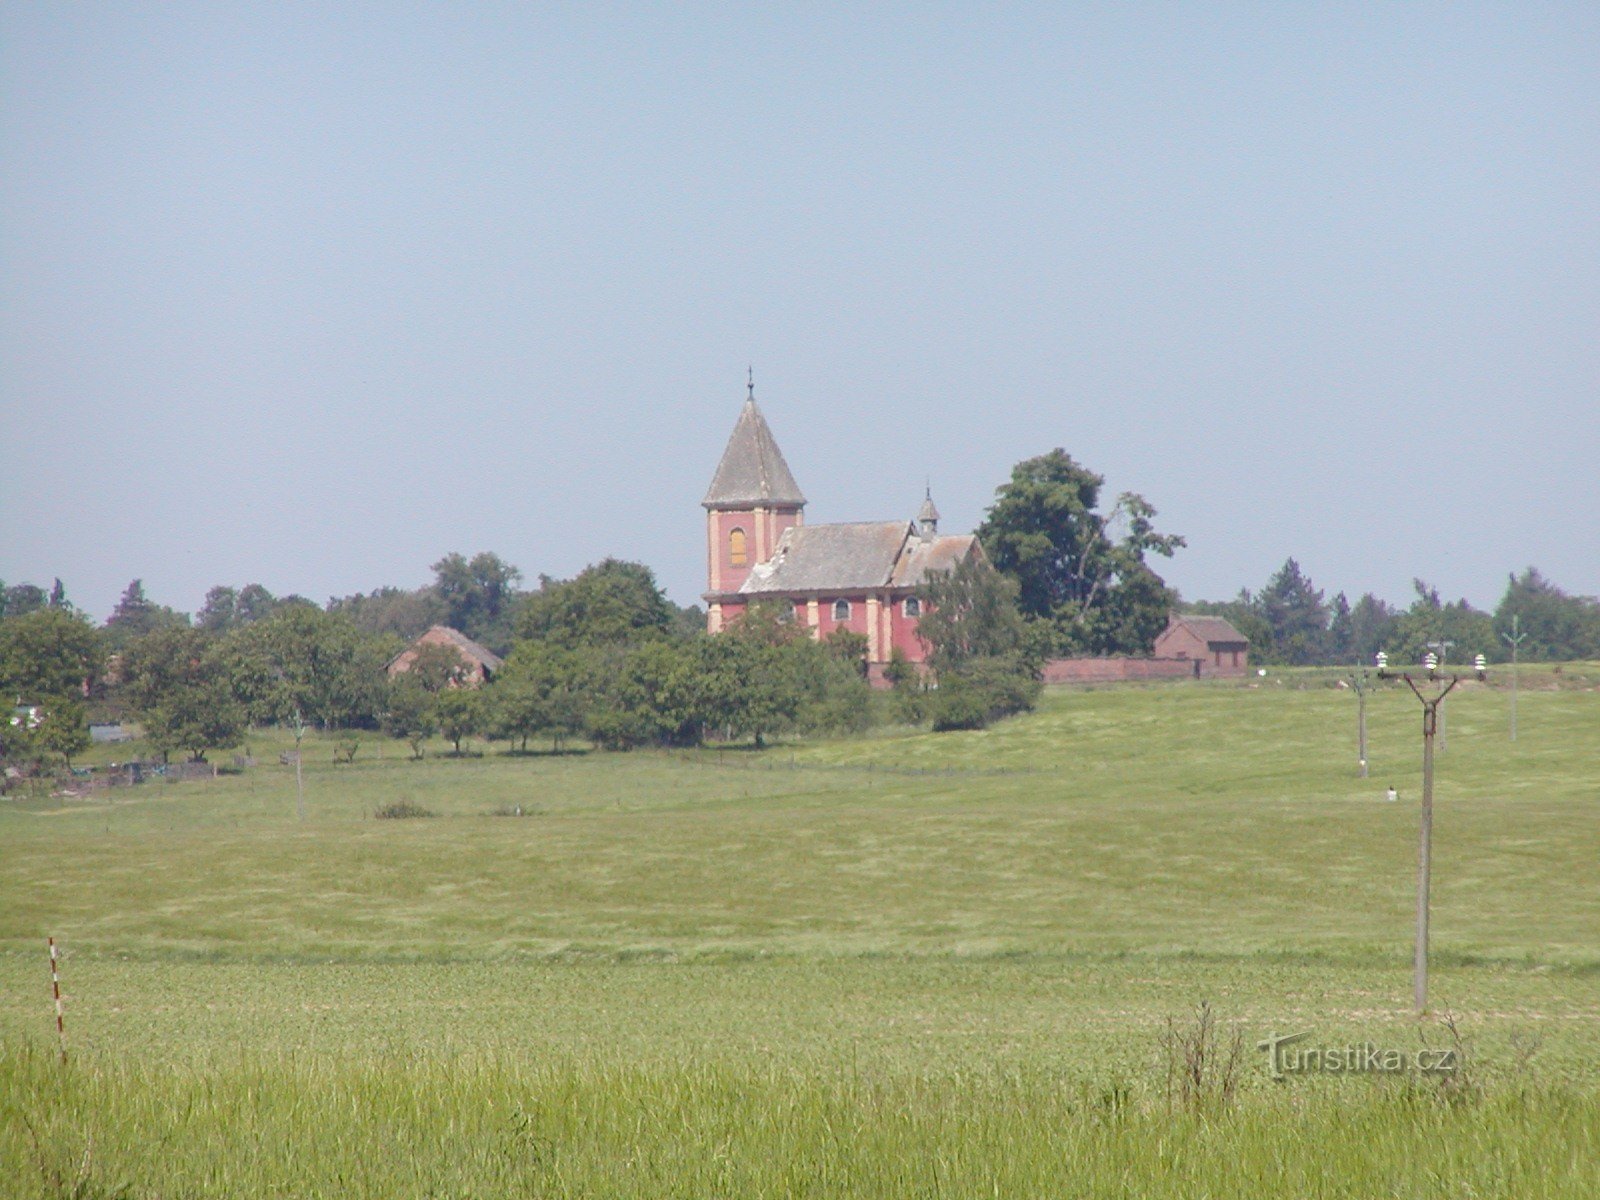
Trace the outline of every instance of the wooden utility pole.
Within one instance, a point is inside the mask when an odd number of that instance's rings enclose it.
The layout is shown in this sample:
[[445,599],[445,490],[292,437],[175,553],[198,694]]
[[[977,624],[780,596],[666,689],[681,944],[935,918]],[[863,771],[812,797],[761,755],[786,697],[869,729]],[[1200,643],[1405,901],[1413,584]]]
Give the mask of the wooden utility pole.
[[[1425,647],[1432,651],[1437,651],[1437,669],[1442,670],[1447,658],[1448,650],[1454,646],[1456,642],[1442,639],[1425,643]],[[1439,717],[1438,730],[1438,748],[1441,753],[1447,749],[1445,724],[1442,712]],[[1435,668],[1430,666],[1430,672]]]
[[303,824],[305,817],[305,810],[302,765],[302,742],[306,727],[300,710],[296,708],[292,713],[291,726],[295,739],[295,763],[297,790],[297,820]]
[[1366,669],[1358,667],[1351,672],[1349,679],[1358,701],[1358,749],[1359,777],[1368,778],[1369,768],[1367,746],[1366,699],[1371,687],[1370,674]]
[[[1423,706],[1423,784],[1420,831],[1414,972],[1414,1006],[1417,1017],[1425,1015],[1427,1002],[1431,873],[1431,844],[1433,809],[1434,752],[1435,736],[1441,726],[1440,716],[1444,700],[1461,680],[1461,676],[1450,676],[1440,692],[1431,697],[1425,696],[1409,673],[1400,674]],[[1427,656],[1427,681],[1439,682],[1438,661],[1432,653]],[[1475,660],[1475,675],[1480,680],[1486,678],[1486,658],[1480,653]],[[1386,655],[1378,655],[1378,678],[1388,677]]]
[[1512,634],[1501,633],[1502,638],[1511,646],[1512,654],[1511,658],[1512,678],[1510,713],[1510,741],[1517,741],[1518,653],[1520,642],[1528,635],[1520,630],[1519,616],[1514,614],[1512,618]]

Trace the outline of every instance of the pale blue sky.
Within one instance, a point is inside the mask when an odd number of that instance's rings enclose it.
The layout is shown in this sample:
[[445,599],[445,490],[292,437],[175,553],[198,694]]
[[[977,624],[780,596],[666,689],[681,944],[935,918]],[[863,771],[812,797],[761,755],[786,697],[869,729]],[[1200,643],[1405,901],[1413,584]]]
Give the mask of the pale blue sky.
[[75,601],[102,617],[134,575],[154,599],[193,611],[216,582],[327,596],[425,580],[443,552],[493,549],[528,573],[565,576],[608,554],[647,561],[680,603],[703,587],[703,494],[743,397],[745,367],[817,521],[911,516],[929,475],[948,530],[972,529],[1015,461],[1061,445],[1118,489],[1140,490],[1190,546],[1161,570],[1187,597],[1222,598],[1260,584],[1292,553],[1320,586],[1408,601],[1413,574],[1489,607],[1511,571],[1533,563],[1572,592],[1600,593],[1600,12],[1586,4],[537,5],[33,4],[0,7],[0,578],[65,581]]

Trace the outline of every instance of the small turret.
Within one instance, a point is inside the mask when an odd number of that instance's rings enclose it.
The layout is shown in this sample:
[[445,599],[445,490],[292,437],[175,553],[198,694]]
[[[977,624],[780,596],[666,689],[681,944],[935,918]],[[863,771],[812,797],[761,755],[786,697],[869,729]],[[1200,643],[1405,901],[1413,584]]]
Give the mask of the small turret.
[[925,491],[925,498],[916,516],[916,520],[920,537],[925,541],[932,540],[937,534],[937,527],[940,515],[931,497],[931,483]]

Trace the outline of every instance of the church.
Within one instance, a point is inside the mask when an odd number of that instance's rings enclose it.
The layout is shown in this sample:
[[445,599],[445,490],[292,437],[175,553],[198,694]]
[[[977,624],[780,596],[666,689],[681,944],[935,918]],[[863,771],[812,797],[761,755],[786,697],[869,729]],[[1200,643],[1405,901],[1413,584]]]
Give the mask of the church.
[[866,638],[869,678],[878,683],[895,650],[911,663],[924,663],[930,650],[917,633],[923,603],[918,590],[930,573],[947,571],[966,558],[984,554],[974,535],[939,535],[939,515],[928,492],[915,519],[806,526],[803,517],[806,502],[754,397],[753,383],[702,504],[707,514],[708,584],[706,594],[709,632],[716,633],[738,619],[751,605],[790,606],[794,620],[820,639],[845,628]]

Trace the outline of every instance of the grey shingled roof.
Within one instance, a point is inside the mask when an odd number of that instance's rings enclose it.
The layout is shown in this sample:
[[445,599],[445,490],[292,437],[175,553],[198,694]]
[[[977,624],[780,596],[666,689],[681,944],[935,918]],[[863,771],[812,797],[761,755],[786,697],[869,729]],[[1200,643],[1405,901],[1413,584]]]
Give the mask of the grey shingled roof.
[[708,508],[760,503],[802,506],[806,501],[791,473],[755,400],[752,396],[745,403],[702,505]]
[[1249,640],[1225,618],[1213,616],[1184,615],[1172,617],[1173,625],[1182,624],[1208,644],[1219,643],[1223,644],[1232,643],[1247,645]]
[[898,587],[916,587],[922,585],[930,572],[942,572],[951,570],[978,547],[976,536],[968,534],[939,536],[926,540],[916,537],[912,539],[894,574],[892,585]]
[[893,587],[914,587],[924,582],[927,571],[949,569],[975,545],[972,534],[922,540],[908,521],[893,521],[791,527],[782,534],[771,559],[755,566],[739,591],[744,594],[847,592]]

